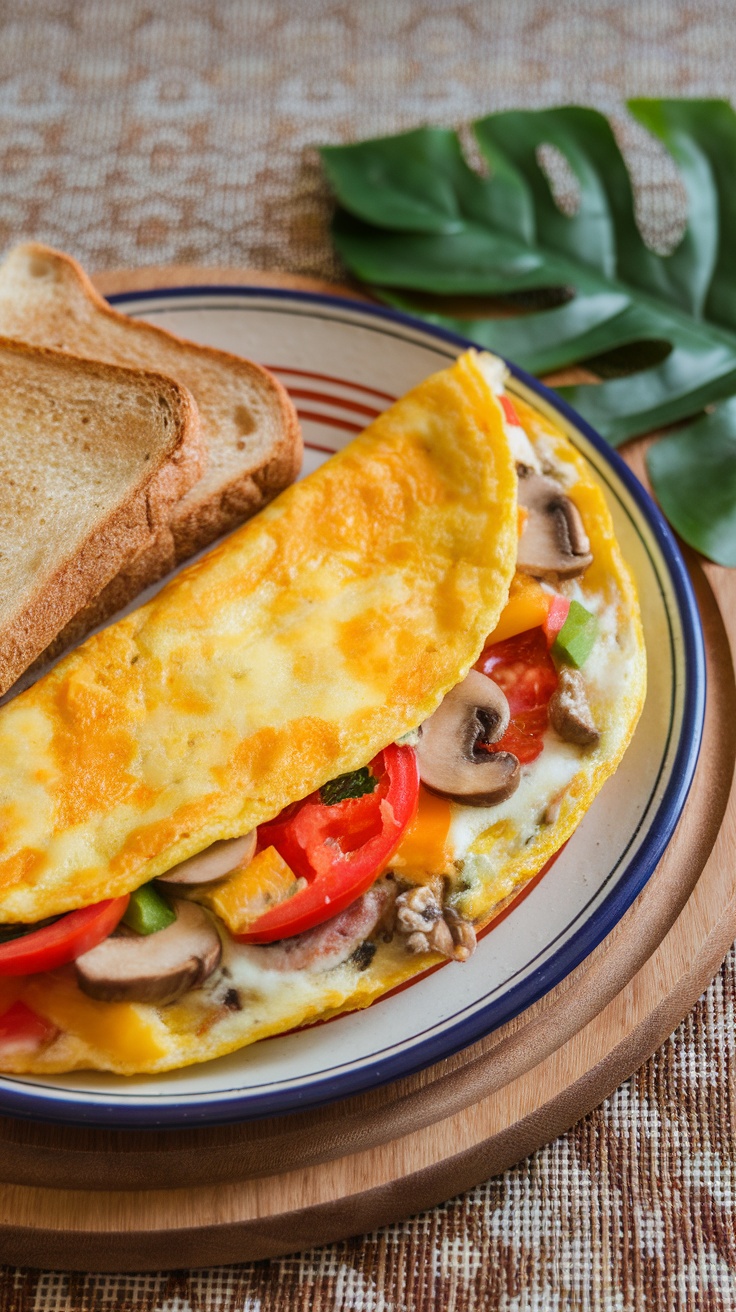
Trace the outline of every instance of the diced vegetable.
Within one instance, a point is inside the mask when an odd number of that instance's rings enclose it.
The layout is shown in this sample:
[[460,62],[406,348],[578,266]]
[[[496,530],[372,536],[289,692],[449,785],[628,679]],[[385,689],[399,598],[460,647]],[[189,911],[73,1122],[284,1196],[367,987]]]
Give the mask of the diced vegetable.
[[221,883],[210,888],[201,888],[195,893],[196,900],[214,911],[233,934],[242,934],[263,914],[299,891],[304,885],[273,846],[269,846],[257,853],[248,867],[235,872]]
[[520,428],[520,420],[513,404],[509,397],[504,393],[499,396],[499,400],[507,420],[511,424]]
[[573,600],[570,605],[568,616],[554,643],[552,650],[555,657],[560,660],[571,664],[578,668],[582,667],[589,657],[595,643],[598,632],[598,622],[595,616],[576,600]]
[[35,1047],[52,1041],[58,1033],[57,1027],[36,1013],[22,1001],[16,1001],[0,1018],[0,1047]]
[[130,901],[122,922],[139,934],[150,935],[166,928],[176,920],[175,912],[152,884],[145,884],[130,894]]
[[551,597],[549,610],[547,618],[543,625],[548,645],[552,645],[567,619],[570,607],[570,600],[558,593]]
[[507,602],[495,630],[488,638],[487,646],[506,640],[528,630],[546,624],[552,599],[538,581],[523,573],[517,572],[512,581]]

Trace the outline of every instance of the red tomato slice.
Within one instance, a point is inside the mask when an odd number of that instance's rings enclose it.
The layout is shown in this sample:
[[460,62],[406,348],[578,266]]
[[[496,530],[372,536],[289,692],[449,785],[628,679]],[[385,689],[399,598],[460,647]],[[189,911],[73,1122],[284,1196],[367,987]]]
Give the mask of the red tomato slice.
[[548,703],[557,686],[558,676],[549,652],[544,630],[541,625],[485,649],[475,667],[495,681],[508,698],[511,719],[506,732],[500,740],[489,746],[488,751],[511,751],[522,764],[535,760],[543,750],[543,735],[548,726]]
[[238,941],[267,942],[298,934],[336,915],[365,892],[389,863],[416,811],[420,783],[414,749],[392,744],[370,761],[370,772],[380,781],[373,792],[328,806],[322,802],[319,791],[285,809],[276,819],[258,827],[259,846],[273,845],[295,874],[307,880],[307,887],[263,914]]
[[16,1001],[0,1018],[0,1046],[35,1046],[49,1042],[60,1032],[53,1024],[40,1016],[22,1001]]
[[12,976],[29,975],[54,969],[75,959],[95,946],[111,934],[125,913],[129,900],[127,893],[123,897],[107,900],[95,905],[70,912],[51,925],[28,933],[19,938],[0,945],[0,976]]

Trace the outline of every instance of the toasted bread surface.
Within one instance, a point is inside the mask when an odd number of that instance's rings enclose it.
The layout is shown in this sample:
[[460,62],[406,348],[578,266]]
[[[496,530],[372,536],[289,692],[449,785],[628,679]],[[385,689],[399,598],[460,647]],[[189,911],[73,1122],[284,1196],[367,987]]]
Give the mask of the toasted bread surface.
[[173,506],[201,474],[205,461],[196,406],[188,390],[166,376],[123,368],[0,337],[0,691],[5,691],[71,619],[106,586],[123,566],[152,543],[167,523]]
[[125,564],[91,601],[75,614],[40,655],[31,669],[40,672],[71,647],[79,643],[96,627],[103,624],[137,597],[148,587],[162,579],[176,567],[176,561],[172,532],[167,524],[160,527],[147,545]]
[[180,562],[259,509],[294,479],[301,465],[301,435],[295,410],[284,388],[268,371],[249,361],[222,351],[190,343],[156,326],[132,320],[108,305],[73,258],[34,242],[15,247],[0,266],[0,333],[116,364],[160,370],[190,388],[199,409],[202,435],[208,449],[207,472],[173,509],[169,521],[176,560]]

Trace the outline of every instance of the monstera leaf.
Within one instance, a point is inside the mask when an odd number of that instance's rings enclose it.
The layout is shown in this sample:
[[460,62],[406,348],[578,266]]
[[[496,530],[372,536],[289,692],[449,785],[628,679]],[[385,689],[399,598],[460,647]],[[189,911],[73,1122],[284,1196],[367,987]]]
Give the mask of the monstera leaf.
[[[612,444],[677,423],[677,431],[660,439],[649,451],[649,471],[664,511],[685,540],[721,564],[736,564],[736,113],[723,101],[630,100],[632,115],[663,142],[678,166],[688,199],[688,227],[673,254],[658,254],[645,245],[636,222],[632,184],[608,120],[594,110],[578,107],[496,113],[471,125],[489,176],[469,167],[456,132],[426,127],[402,135],[321,150],[324,165],[339,202],[332,233],[345,264],[381,299],[462,334],[539,375],[585,363],[604,380],[558,389]],[[576,181],[579,198],[571,214],[558,207],[542,159],[550,145],[563,155]],[[498,298],[513,306],[545,306],[514,317],[497,312],[463,316],[436,308],[437,297]],[[427,292],[434,297],[432,312],[426,308]]]

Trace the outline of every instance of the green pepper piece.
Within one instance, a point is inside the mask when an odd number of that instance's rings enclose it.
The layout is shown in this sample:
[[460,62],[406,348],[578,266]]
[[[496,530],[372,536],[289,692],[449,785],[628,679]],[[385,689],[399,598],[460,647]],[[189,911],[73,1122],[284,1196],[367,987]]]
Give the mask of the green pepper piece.
[[577,668],[581,668],[590,655],[598,634],[598,622],[595,616],[576,600],[572,600],[570,605],[568,616],[553,645],[553,655],[560,660],[571,664]]
[[123,918],[123,923],[141,935],[149,935],[166,928],[176,920],[176,914],[152,884],[150,883],[140,887],[131,894],[128,907]]

